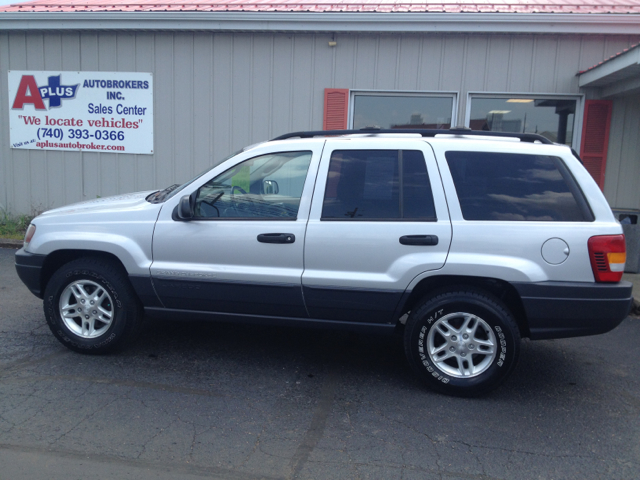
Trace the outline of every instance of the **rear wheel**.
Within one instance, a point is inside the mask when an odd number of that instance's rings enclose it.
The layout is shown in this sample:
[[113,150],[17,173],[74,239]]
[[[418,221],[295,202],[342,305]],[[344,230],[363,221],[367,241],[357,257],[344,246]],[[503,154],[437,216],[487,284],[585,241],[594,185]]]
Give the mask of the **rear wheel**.
[[516,365],[519,353],[520,337],[518,328],[512,315],[500,300],[489,294],[469,289],[462,289],[441,292],[435,296],[426,298],[415,307],[408,318],[405,330],[405,353],[415,372],[431,387],[443,393],[460,396],[477,396],[498,387],[510,374]]
[[45,316],[52,332],[65,346],[80,353],[97,354],[105,353],[120,349],[135,338],[139,332],[142,319],[142,308],[125,274],[119,266],[109,261],[97,258],[82,258],[64,265],[52,276],[45,290],[44,305]]

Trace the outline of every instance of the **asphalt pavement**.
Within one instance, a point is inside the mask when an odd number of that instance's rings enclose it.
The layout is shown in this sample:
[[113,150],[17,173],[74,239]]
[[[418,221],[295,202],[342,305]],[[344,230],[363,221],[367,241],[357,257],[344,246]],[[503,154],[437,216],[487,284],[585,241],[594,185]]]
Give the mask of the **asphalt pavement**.
[[33,479],[352,479],[441,479],[456,480],[579,479],[638,480],[640,476],[640,320],[630,317],[609,334],[592,337],[523,343],[520,362],[512,377],[497,391],[478,399],[451,398],[431,392],[414,377],[404,357],[400,338],[340,332],[146,319],[140,340],[125,352],[101,357],[74,354],[56,341],[45,324],[41,303],[18,279],[13,264],[14,249],[0,249],[0,480]]

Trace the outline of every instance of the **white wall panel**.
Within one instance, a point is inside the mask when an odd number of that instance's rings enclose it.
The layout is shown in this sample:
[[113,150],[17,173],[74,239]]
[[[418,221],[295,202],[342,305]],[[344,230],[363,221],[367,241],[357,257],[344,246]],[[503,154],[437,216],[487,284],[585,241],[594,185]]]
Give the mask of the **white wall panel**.
[[444,58],[444,48],[445,40],[443,36],[427,36],[422,38],[422,54],[420,58],[420,74],[418,80],[418,90],[433,91],[440,89],[440,81]]
[[640,190],[639,186],[640,176],[640,96],[614,99],[611,128],[605,178],[604,193],[612,207],[623,209],[640,209]]
[[578,91],[578,77],[574,74],[593,65],[581,63],[580,57],[580,53],[582,49],[581,39],[578,37],[566,36],[558,37],[558,47],[556,61],[556,75],[554,92],[574,92]]
[[293,71],[293,39],[289,36],[277,36],[272,40],[273,48],[272,88],[271,91],[272,99],[271,106],[272,110],[268,114],[271,125],[273,135],[278,135],[286,132],[292,130],[291,121],[291,117],[292,103],[291,94]]
[[[314,41],[313,70],[313,75],[311,81],[312,102],[310,114],[311,118],[310,128],[317,130],[321,130],[323,125],[324,99],[324,89],[333,86],[334,82],[334,65],[336,52],[336,48],[327,46],[332,37],[328,35],[316,35]],[[273,132],[271,138],[287,132],[283,131]]]
[[[579,94],[576,74],[640,40],[634,36],[514,35],[457,34],[336,34],[337,47],[329,47],[330,34],[120,32],[106,33],[51,33],[16,33],[0,35],[0,107],[6,120],[8,111],[7,70],[136,71],[153,73],[154,84],[154,154],[144,155],[10,150],[8,123],[0,121],[0,204],[15,213],[27,213],[72,202],[134,190],[144,190],[182,182],[243,146],[295,130],[318,129],[322,127],[324,88],[375,89],[387,91],[459,91],[458,123],[463,123],[468,91]],[[629,106],[619,119],[614,108],[614,119],[624,131],[619,150],[611,155],[607,178],[607,195],[618,205],[627,202],[638,206],[640,199],[630,177],[637,178],[640,159],[633,157],[635,145],[627,140],[638,136],[631,126],[640,113]]]
[[[154,110],[157,103],[157,98],[155,93],[157,76],[155,66],[155,36],[150,34],[135,36],[135,46],[133,50],[135,57],[135,71],[144,72],[153,72],[154,90]],[[157,162],[156,155],[139,155],[134,157],[133,161],[136,168],[136,180],[137,184],[135,190],[149,190],[154,188],[158,185],[156,167]],[[157,151],[157,141],[158,137],[155,131],[158,127],[158,122],[154,120],[154,151]]]
[[[154,89],[154,153],[156,169],[155,185],[159,188],[163,185],[167,186],[181,180],[175,177],[174,166],[175,162],[182,163],[186,160],[181,154],[177,157],[174,147],[175,141],[176,109],[174,96],[176,87],[174,85],[174,35],[168,35],[156,34],[155,38],[154,55],[155,70],[153,71]],[[190,108],[185,106],[179,106],[176,108]],[[188,176],[188,169],[186,169],[185,176]]]
[[199,172],[205,169],[209,164],[212,152],[212,142],[213,116],[212,112],[214,91],[213,78],[213,36],[203,33],[194,34],[194,44],[193,61],[199,65],[193,71],[193,78],[191,82],[193,91],[192,95],[193,115],[193,132],[192,136],[193,148],[193,171]]
[[511,69],[511,53],[512,43],[510,37],[500,36],[489,37],[487,57],[486,58],[487,63],[483,86],[469,86],[470,90],[496,92],[508,91],[509,85],[509,73]]
[[557,67],[558,41],[557,37],[553,38],[537,37],[534,42],[534,50],[531,80],[529,91],[550,92],[555,91],[555,81],[557,77]]
[[[314,43],[312,36],[295,36],[294,41],[293,57],[292,86],[291,92],[292,98],[292,108],[291,113],[293,131],[307,130],[311,129],[312,121],[312,115],[311,108],[313,103],[312,80],[314,72],[312,59]],[[255,112],[258,116],[261,112]]]
[[[173,46],[172,85],[168,88],[172,89],[173,113],[173,175],[167,184],[184,182],[196,171],[194,153],[194,114],[198,109],[194,103],[194,88],[199,92],[205,89],[210,90],[210,84],[194,85],[195,70],[194,66],[194,35],[181,35],[175,37]],[[156,121],[159,120],[156,112]],[[158,103],[157,98],[154,107]],[[158,136],[154,133],[154,138]]]
[[[231,93],[233,89],[233,34],[220,34],[213,37],[213,83],[212,87],[213,93],[213,105],[211,113],[213,125],[212,130],[212,161],[222,158],[233,151],[232,142],[232,125],[230,121],[233,111],[233,107]],[[157,139],[160,132],[156,131],[155,138]],[[154,106],[158,106],[157,96]],[[193,172],[194,176],[199,172]]]
[[397,78],[395,88],[402,90],[418,90],[418,79],[421,56],[421,46],[420,37],[414,36],[406,35],[399,38],[397,70],[396,74]]
[[345,68],[353,70],[355,79],[354,86],[348,88],[372,89],[376,89],[376,80],[375,76],[377,63],[377,36],[358,36],[356,42],[356,49],[354,63],[340,65],[336,68]]
[[252,113],[249,119],[251,125],[250,138],[256,138],[263,139],[272,138],[272,124],[271,120],[273,81],[273,35],[268,35],[260,34],[253,37],[253,54],[251,60],[251,70],[250,74],[251,88],[251,107]]
[[[8,189],[11,177],[10,168],[13,163],[10,158],[9,139],[9,128],[0,128],[0,219],[5,217],[9,195]],[[0,34],[0,72],[5,72],[9,70],[9,47],[8,34]],[[7,105],[8,101],[8,76],[0,74],[0,106]],[[0,125],[6,122],[0,121]],[[4,116],[5,112],[3,109],[2,113]]]

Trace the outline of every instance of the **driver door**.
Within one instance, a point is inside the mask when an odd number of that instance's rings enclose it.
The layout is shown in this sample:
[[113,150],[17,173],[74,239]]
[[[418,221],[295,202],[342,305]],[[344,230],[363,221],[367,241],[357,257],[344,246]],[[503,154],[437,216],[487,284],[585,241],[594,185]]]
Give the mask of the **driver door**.
[[[254,149],[214,169],[194,186],[167,202],[160,214],[154,233],[151,274],[158,296],[166,308],[179,310],[288,317],[308,317],[302,295],[303,247],[312,191],[323,143],[311,144],[297,141],[294,148],[272,151]],[[194,217],[188,221],[180,220],[176,214],[176,208],[183,195],[191,195]]]

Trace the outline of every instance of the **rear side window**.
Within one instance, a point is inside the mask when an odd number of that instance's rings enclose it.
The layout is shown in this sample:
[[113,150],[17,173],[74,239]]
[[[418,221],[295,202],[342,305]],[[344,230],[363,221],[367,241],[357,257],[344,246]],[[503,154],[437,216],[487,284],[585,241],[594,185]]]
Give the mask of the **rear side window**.
[[421,151],[402,150],[337,150],[332,153],[324,199],[322,215],[322,220],[402,220],[435,221],[436,217],[432,194],[424,157]]
[[449,151],[445,155],[451,172],[465,220],[530,221],[553,221],[574,222],[593,221],[594,218],[577,184],[560,158],[548,156],[501,153]]

